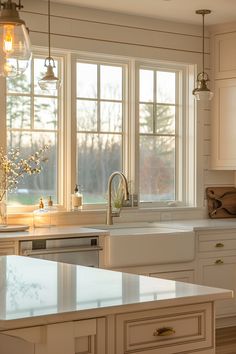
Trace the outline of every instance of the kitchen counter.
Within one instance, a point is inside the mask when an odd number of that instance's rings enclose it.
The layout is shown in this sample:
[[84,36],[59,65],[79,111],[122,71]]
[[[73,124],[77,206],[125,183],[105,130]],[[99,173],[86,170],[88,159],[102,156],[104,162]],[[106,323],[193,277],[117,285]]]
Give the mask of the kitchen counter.
[[150,224],[155,224],[156,226],[163,227],[169,227],[186,229],[195,231],[208,230],[212,230],[217,229],[215,230],[226,229],[236,229],[236,218],[227,218],[223,219],[209,219],[183,220],[179,220],[156,222]]
[[0,242],[9,240],[13,241],[26,240],[39,239],[43,239],[46,237],[56,238],[73,237],[83,237],[108,235],[110,231],[98,229],[77,226],[73,226],[67,225],[69,226],[57,226],[49,227],[35,228],[31,228],[27,231],[9,232],[0,232]]
[[163,308],[171,306],[176,306],[208,302],[232,297],[232,291],[173,281],[106,270],[72,265],[17,256],[2,256],[0,260],[0,330],[47,324],[63,321],[85,319],[128,311]]

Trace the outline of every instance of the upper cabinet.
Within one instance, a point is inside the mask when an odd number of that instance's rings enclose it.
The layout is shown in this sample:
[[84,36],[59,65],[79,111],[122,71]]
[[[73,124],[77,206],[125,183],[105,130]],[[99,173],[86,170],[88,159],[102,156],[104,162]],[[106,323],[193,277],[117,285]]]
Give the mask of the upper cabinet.
[[236,45],[235,47],[236,39],[236,32],[234,33],[227,33],[215,35],[213,38],[214,43],[213,44],[213,62],[215,77],[215,79],[224,79],[236,77]]
[[212,47],[211,54],[212,58],[211,62],[212,66],[212,84],[214,92],[214,97],[212,101],[211,118],[212,133],[211,146],[211,168],[221,170],[236,170],[236,45],[236,30],[229,33],[225,33],[212,35],[211,41]]

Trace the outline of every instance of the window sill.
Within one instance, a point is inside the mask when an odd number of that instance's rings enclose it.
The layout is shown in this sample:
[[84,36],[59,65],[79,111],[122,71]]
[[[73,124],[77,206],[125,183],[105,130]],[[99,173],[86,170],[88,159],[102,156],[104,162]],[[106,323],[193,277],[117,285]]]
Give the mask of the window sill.
[[[181,206],[170,206],[168,207],[136,207],[132,208],[130,207],[126,207],[122,208],[121,212],[121,216],[125,214],[135,214],[144,213],[146,214],[152,212],[150,213],[160,212],[158,213],[166,212],[170,212],[193,211],[200,212],[205,211],[204,207]],[[100,209],[85,209],[77,211],[73,211],[59,210],[56,213],[61,216],[76,216],[95,215],[93,214],[100,215],[104,215],[104,213],[106,213],[107,208],[101,208],[103,209],[98,208]],[[21,211],[17,212],[13,211],[15,212],[9,212],[8,214],[8,218],[29,217],[33,217],[33,211]]]

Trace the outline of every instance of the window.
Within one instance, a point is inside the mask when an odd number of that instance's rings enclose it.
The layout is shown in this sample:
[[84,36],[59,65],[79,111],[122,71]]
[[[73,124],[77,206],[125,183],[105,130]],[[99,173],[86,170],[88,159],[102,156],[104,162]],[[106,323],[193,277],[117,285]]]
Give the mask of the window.
[[[106,201],[107,185],[110,174],[116,170],[123,171],[129,182],[131,193],[138,194],[141,207],[178,206],[195,206],[195,129],[194,114],[190,114],[188,92],[189,83],[192,78],[192,67],[184,64],[159,63],[153,60],[140,62],[133,58],[107,57],[94,54],[61,54],[55,57],[58,77],[64,73],[63,82],[64,87],[57,92],[46,93],[41,91],[38,85],[38,80],[44,72],[44,56],[36,53],[27,71],[19,78],[7,80],[7,139],[8,149],[19,147],[22,155],[27,155],[38,149],[44,144],[50,142],[49,160],[40,175],[22,179],[17,192],[7,196],[11,205],[29,205],[36,204],[41,196],[45,197],[52,196],[54,203],[70,208],[70,195],[73,190],[75,183],[81,186],[85,204],[90,208],[103,208]],[[72,94],[63,102],[62,92],[65,96],[71,87]],[[66,76],[69,71],[61,69],[71,64],[71,76]]]
[[77,173],[76,180],[83,190],[84,202],[96,204],[106,202],[107,181],[111,173],[117,170],[122,170],[123,135],[124,107],[124,78],[124,69],[121,65],[97,63],[83,62],[78,61],[76,65],[77,81],[76,100],[77,114],[76,112],[77,132]]
[[[51,146],[47,153],[48,157],[48,161],[43,167],[43,173],[33,176],[25,176],[18,185],[17,192],[8,194],[8,201],[10,205],[36,204],[41,196],[51,196],[54,202],[58,202],[58,155],[59,157],[58,145],[61,124],[60,119],[61,112],[60,105],[59,92],[43,92],[38,85],[38,80],[42,77],[45,72],[44,63],[44,57],[35,55],[29,66],[23,75],[13,78],[7,79],[7,144],[8,150],[15,148],[19,149],[21,157],[27,156],[43,147],[46,143]],[[55,60],[57,76],[60,73],[61,61]]]
[[140,161],[139,160],[140,202],[147,202],[174,201],[177,197],[177,193],[175,181],[177,180],[177,170],[178,156],[177,154],[179,141],[178,136],[178,102],[179,104],[177,85],[179,72],[154,69],[141,68],[139,71],[139,139]]

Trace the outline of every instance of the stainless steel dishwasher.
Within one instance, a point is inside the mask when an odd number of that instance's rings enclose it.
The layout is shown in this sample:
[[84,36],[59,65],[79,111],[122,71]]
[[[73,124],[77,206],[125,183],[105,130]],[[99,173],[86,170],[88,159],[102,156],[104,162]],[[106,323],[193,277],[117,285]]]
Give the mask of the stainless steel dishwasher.
[[94,267],[99,267],[99,252],[103,249],[99,245],[99,236],[93,237],[75,237],[59,238],[41,239],[26,241],[20,241],[20,255],[49,260],[73,264],[89,266]]

